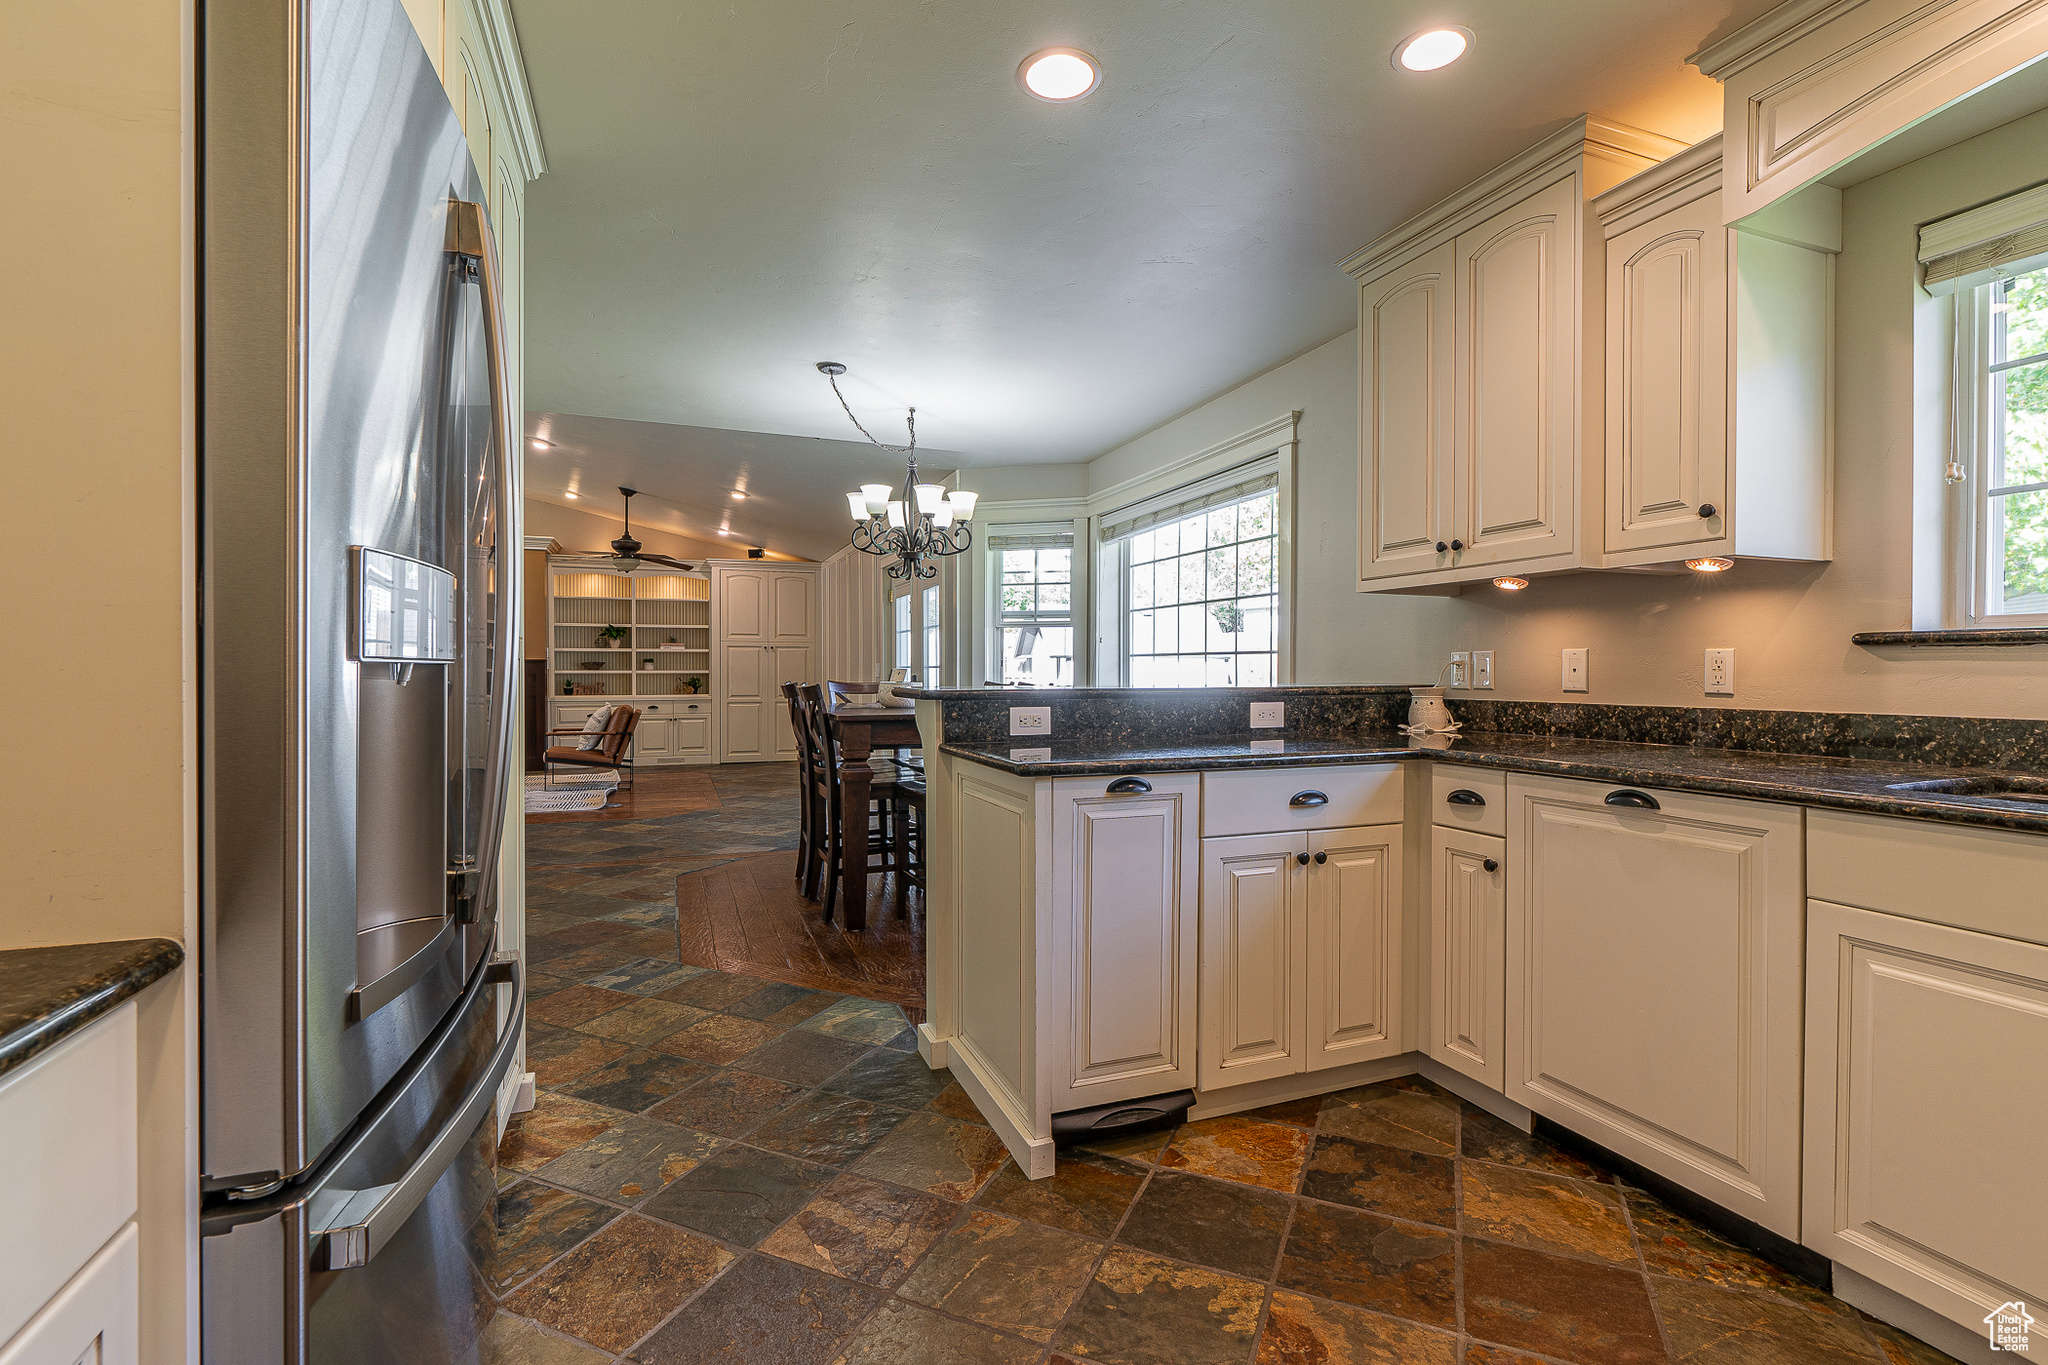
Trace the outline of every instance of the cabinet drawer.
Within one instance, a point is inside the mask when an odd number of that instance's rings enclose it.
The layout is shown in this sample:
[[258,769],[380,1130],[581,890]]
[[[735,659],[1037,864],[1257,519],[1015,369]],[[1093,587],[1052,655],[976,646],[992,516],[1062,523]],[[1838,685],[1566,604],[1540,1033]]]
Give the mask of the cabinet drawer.
[[1399,823],[1403,818],[1403,776],[1398,764],[1281,769],[1204,774],[1202,781],[1202,832],[1205,837]]
[[1841,904],[2048,945],[2048,918],[2041,914],[2040,887],[2048,862],[2048,836],[1816,808],[1807,813],[1807,895]]
[[133,1216],[137,1207],[137,1082],[136,1005],[131,1001],[0,1080],[0,1151],[5,1153],[11,1178],[0,1182],[0,1224],[8,1233],[0,1242],[0,1341],[9,1338],[54,1296]]
[[[1507,786],[1506,773],[1459,765],[1432,764],[1430,808],[1432,822],[1437,825],[1501,837],[1506,834]],[[1450,800],[1454,793],[1459,794],[1459,801]]]

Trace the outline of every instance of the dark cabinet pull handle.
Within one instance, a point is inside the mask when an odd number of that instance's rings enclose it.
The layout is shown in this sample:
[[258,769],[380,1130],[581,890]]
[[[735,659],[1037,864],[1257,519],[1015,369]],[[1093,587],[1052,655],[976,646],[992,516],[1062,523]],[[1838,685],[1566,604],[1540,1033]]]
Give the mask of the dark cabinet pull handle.
[[1486,803],[1482,795],[1469,789],[1457,789],[1448,793],[1445,799],[1448,804],[1478,807],[1483,807]]
[[1438,541],[1435,546],[1437,553],[1444,553],[1450,548],[1446,542]]
[[1482,861],[1482,866],[1486,872],[1491,873],[1495,872],[1499,870],[1499,865],[1498,861],[1492,858],[1487,858]]
[[1703,519],[1711,518],[1716,515],[1717,510],[1715,506],[1710,504],[1702,504],[1699,510],[1699,516]]
[[1461,539],[1453,539],[1450,543],[1451,550],[1455,552],[1461,552],[1465,547]]
[[1296,862],[1300,865],[1307,865],[1310,861],[1310,855],[1305,852],[1300,852],[1295,855]]
[[1631,789],[1619,789],[1608,794],[1605,798],[1605,805],[1647,810],[1660,810],[1659,803],[1647,793]]
[[1328,856],[1327,851],[1317,851],[1314,855],[1314,862],[1319,865],[1326,864]]
[[1151,784],[1140,777],[1124,777],[1111,782],[1106,789],[1107,794],[1146,794],[1152,791]]
[[1313,808],[1327,805],[1329,800],[1327,794],[1319,790],[1309,789],[1297,793],[1290,798],[1289,806],[1295,808]]

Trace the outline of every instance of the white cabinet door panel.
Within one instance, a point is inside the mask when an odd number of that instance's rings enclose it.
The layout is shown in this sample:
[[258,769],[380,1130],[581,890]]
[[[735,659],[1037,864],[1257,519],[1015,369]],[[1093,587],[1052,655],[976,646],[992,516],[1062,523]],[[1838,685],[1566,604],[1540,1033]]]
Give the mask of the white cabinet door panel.
[[1454,245],[1448,242],[1409,265],[1364,286],[1361,297],[1361,526],[1359,576],[1362,581],[1433,571],[1450,563],[1435,547],[1449,539],[1455,350]]
[[1313,1071],[1402,1052],[1403,884],[1402,869],[1403,825],[1314,832],[1308,836],[1308,930],[1306,946],[1307,1068]]
[[1429,1055],[1497,1091],[1506,1092],[1504,997],[1506,840],[1442,826],[1432,829]]
[[1308,937],[1304,886],[1306,871],[1297,859],[1306,854],[1306,835],[1282,833],[1202,840],[1202,1086],[1207,1089],[1298,1073],[1305,1069],[1303,964]]
[[1196,774],[1148,776],[1145,792],[1110,793],[1111,778],[1057,779],[1053,799],[1053,920],[1055,1017],[1066,1020],[1067,1059],[1052,1079],[1055,1113],[1185,1088],[1195,1085],[1196,876],[1199,779]]
[[815,608],[816,573],[812,571],[792,572],[773,573],[769,584],[770,612],[768,638],[771,643],[809,643],[816,633]]
[[1579,203],[1576,178],[1558,182],[1456,238],[1458,323],[1457,390],[1459,397],[1454,434],[1454,538],[1464,543],[1454,563],[1471,566],[1570,554],[1574,549],[1576,469],[1576,263]]
[[1565,779],[1510,777],[1508,975],[1509,1097],[1785,1236],[1797,1237],[1802,927],[1802,815],[1798,808],[1658,791],[1656,811],[1604,803],[1613,786]]
[[761,571],[721,569],[717,576],[719,588],[718,632],[723,640],[736,642],[768,643],[771,629],[771,608],[768,575]]
[[[1728,231],[1721,225],[1719,197],[1708,195],[1612,238],[1607,245],[1608,342],[1605,547],[1609,553],[1718,540],[1728,510],[1727,459]],[[1718,516],[1701,518],[1702,505],[1714,506]]]
[[2048,947],[1817,901],[1809,902],[1805,1244],[1977,1332],[1985,1315],[2013,1298],[2037,1305],[2048,1297],[2048,1243],[2040,1235],[2048,1209],[2048,1164],[2041,1160],[2042,1135],[2048,1132],[2048,1088],[2041,1083],[2048,1054]]

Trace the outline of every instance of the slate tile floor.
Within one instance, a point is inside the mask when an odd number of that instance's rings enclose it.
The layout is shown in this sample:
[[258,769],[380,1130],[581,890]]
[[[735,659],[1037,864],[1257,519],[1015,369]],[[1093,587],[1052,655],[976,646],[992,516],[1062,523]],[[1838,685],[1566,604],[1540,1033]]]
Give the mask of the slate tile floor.
[[[549,887],[543,859],[534,858],[530,1059],[541,1084],[537,1108],[513,1120],[500,1151],[500,1202],[478,1256],[498,1308],[480,1354],[495,1365],[1090,1365],[1940,1365],[1949,1358],[1731,1246],[1599,1168],[1411,1078],[1064,1153],[1051,1180],[1025,1181],[959,1086],[918,1059],[907,1014],[897,1005],[683,964],[646,935],[664,929],[660,899]],[[754,847],[783,838],[756,799],[742,800],[737,841]],[[752,799],[786,773],[720,769],[717,785]],[[695,814],[690,859],[715,858],[716,834]],[[575,838],[578,826],[551,821],[544,835]]]

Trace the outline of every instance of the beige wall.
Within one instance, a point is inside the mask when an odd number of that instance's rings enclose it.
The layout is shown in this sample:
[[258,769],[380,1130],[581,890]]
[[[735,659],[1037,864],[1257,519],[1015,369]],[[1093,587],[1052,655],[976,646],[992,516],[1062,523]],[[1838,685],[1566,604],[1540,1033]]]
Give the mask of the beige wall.
[[[1436,647],[1495,649],[1498,697],[1560,699],[1560,649],[1588,646],[1592,702],[2033,718],[2048,717],[2048,649],[1865,649],[1849,643],[1856,631],[1906,628],[1913,623],[1914,558],[1940,561],[1941,546],[1914,542],[1915,429],[1936,394],[1915,395],[1916,231],[1920,224],[2048,178],[2048,113],[2043,111],[1850,188],[1844,194],[1844,248],[1837,261],[1835,561],[1827,565],[1782,565],[1748,560],[1721,577],[1641,578],[1602,573],[1539,581],[1514,598],[1481,588],[1452,604]],[[1708,699],[1700,691],[1707,647],[1736,648],[1736,697]],[[1937,471],[1944,456],[1938,446],[1916,457]]]
[[[552,536],[566,552],[609,552],[609,542],[623,534],[624,524],[620,519],[529,498],[525,503],[524,534],[529,537]],[[636,525],[633,534],[647,550],[668,555],[693,564],[707,558],[746,558],[746,547],[726,540],[702,541]],[[770,560],[812,562],[790,554],[770,550],[765,557]]]
[[[65,761],[35,764],[0,797],[0,862],[7,870],[0,948],[159,936],[195,945],[192,442],[190,438],[189,97],[183,54],[195,17],[179,0],[68,0],[10,7],[0,65],[9,212],[0,216],[0,258],[10,262],[0,352],[8,422],[7,496],[0,503],[0,531],[14,560],[0,610],[13,684],[36,692],[38,721],[112,739]],[[143,1359],[182,1360],[196,1333],[196,973],[190,965],[140,998]]]

